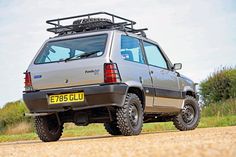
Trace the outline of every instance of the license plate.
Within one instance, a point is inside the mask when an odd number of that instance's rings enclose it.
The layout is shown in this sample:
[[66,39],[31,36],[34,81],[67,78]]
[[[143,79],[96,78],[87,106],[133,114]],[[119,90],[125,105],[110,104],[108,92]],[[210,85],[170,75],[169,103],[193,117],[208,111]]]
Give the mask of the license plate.
[[80,93],[75,93],[61,94],[53,95],[49,95],[48,100],[49,104],[57,104],[64,103],[79,102],[83,102],[84,100],[84,93],[82,92],[78,92]]

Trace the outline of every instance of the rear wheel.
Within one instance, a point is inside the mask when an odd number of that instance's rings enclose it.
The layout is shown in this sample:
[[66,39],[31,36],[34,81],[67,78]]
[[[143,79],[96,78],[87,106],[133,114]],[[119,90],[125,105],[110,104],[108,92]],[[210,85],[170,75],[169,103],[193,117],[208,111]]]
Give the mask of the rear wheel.
[[36,116],[35,119],[35,125],[36,131],[38,135],[38,137],[44,142],[58,141],[61,136],[63,131],[63,125],[59,125],[57,120],[56,115],[51,115],[47,116]]
[[121,135],[122,134],[118,127],[117,126],[117,122],[116,121],[112,121],[114,122],[104,123],[104,126],[107,132],[112,135]]
[[190,96],[186,96],[185,101],[184,107],[182,111],[178,115],[174,117],[173,122],[176,128],[180,130],[181,131],[193,130],[194,129],[198,126],[200,119],[200,108],[196,99]]
[[139,98],[136,94],[130,93],[128,93],[126,97],[125,103],[122,108],[117,108],[116,114],[117,118],[117,125],[122,135],[130,136],[131,135],[136,135],[140,134],[142,129],[143,123],[143,108],[141,102]]

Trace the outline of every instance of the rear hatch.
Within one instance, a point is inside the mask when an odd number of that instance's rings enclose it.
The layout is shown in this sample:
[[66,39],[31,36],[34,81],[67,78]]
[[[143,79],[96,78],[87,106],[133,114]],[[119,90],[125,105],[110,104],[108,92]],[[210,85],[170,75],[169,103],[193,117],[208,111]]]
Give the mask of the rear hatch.
[[45,43],[34,59],[30,65],[28,69],[31,75],[33,89],[35,90],[67,87],[85,85],[98,84],[104,82],[104,63],[109,62],[109,54],[111,38],[112,32],[104,32],[102,33],[92,33],[85,35],[75,35],[68,37],[63,37],[51,39]]

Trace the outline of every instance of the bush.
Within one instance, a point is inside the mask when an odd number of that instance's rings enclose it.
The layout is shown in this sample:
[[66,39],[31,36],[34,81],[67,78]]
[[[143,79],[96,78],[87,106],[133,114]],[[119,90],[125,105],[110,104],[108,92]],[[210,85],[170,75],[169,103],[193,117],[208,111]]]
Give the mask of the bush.
[[226,100],[230,98],[235,98],[236,96],[236,68],[225,68],[225,67],[218,70],[208,77],[207,79],[200,83],[200,94],[202,95],[204,103],[208,104],[212,103]]
[[13,102],[10,102],[5,105],[1,110],[0,108],[0,131],[4,130],[7,126],[13,125],[20,122],[26,121],[30,121],[30,119],[24,116],[24,113],[28,111],[25,104],[21,101],[17,101]]

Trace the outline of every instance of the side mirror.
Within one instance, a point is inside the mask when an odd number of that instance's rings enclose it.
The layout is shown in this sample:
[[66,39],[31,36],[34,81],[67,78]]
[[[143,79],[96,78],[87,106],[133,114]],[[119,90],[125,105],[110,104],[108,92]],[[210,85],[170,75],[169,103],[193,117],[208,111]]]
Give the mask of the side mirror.
[[180,63],[175,63],[173,67],[171,68],[174,70],[178,70],[182,69],[182,64]]

